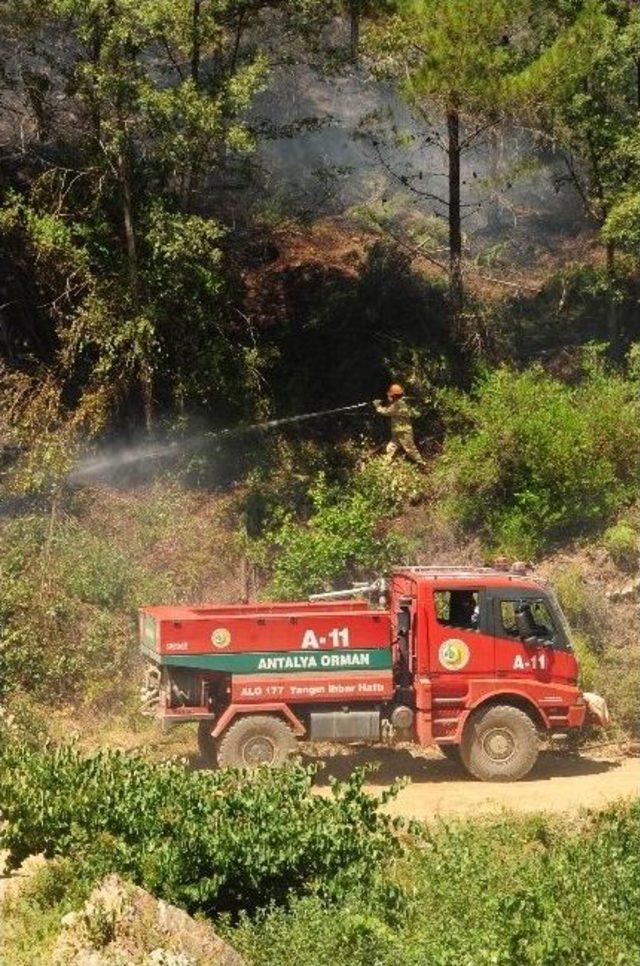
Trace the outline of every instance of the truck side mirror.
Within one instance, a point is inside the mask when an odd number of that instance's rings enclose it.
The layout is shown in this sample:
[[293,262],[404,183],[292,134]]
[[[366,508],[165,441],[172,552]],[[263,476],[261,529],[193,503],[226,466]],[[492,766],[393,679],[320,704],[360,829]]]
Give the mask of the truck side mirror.
[[397,618],[397,625],[398,635],[404,637],[408,636],[411,626],[411,612],[406,608],[402,608],[398,611]]

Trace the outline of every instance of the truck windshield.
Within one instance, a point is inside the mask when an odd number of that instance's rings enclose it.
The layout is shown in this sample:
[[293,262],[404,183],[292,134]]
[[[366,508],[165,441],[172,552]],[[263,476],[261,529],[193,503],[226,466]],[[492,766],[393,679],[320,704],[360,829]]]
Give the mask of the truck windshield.
[[529,608],[535,627],[536,635],[541,639],[552,643],[556,643],[556,630],[551,612],[546,601],[539,599],[531,602]]
[[571,641],[569,628],[563,613],[555,597],[550,592],[543,598],[526,598],[519,600],[504,600],[500,602],[500,615],[503,635],[510,637],[518,637],[520,633],[516,614],[518,609],[525,605],[531,622],[533,635],[540,640],[556,648],[571,649]]

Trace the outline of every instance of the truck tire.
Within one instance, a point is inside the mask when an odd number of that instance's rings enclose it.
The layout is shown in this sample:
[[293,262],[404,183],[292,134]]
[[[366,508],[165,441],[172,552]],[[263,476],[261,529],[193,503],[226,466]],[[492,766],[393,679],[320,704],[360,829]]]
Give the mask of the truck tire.
[[214,768],[217,764],[217,744],[211,733],[214,723],[212,720],[201,720],[198,724],[197,742],[200,755],[209,767]]
[[460,749],[462,761],[469,772],[475,777],[483,781],[505,782],[519,780],[528,774],[536,762],[539,751],[539,743],[535,726],[529,715],[516,707],[505,705],[494,705],[472,715],[465,728]]
[[274,766],[283,765],[296,746],[295,736],[289,726],[278,717],[261,715],[244,715],[231,724],[218,743],[217,763],[221,766],[241,768],[253,768],[261,765]]

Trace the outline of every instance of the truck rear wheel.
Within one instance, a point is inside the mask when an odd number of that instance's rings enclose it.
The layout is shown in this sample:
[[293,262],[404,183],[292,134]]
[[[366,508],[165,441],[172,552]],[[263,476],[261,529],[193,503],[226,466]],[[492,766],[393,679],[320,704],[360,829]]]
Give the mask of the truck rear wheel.
[[296,744],[295,736],[289,726],[279,718],[273,716],[255,715],[245,715],[232,723],[219,741],[217,759],[218,765],[240,768],[250,768],[262,765],[273,766],[282,765],[295,748]]
[[484,781],[513,781],[521,779],[531,771],[538,757],[539,745],[535,726],[529,715],[516,707],[505,705],[495,705],[474,714],[466,725],[460,748],[462,761],[469,772],[475,777]]

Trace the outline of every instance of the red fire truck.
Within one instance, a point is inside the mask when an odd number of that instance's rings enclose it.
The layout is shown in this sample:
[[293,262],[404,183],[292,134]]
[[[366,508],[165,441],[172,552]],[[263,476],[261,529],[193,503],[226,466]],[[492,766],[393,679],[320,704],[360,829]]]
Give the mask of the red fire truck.
[[200,752],[213,764],[243,767],[283,762],[300,739],[340,742],[416,741],[421,746],[437,744],[446,756],[460,759],[470,773],[481,780],[516,780],[528,774],[537,759],[541,735],[564,736],[589,722],[604,725],[609,717],[601,697],[581,692],[568,624],[550,586],[531,575],[481,568],[402,567],[388,579],[360,589],[360,599],[350,600],[353,591],[317,596],[305,602],[226,605],[147,607],[140,612],[141,647],[149,664],[144,692],[146,709],[168,723],[198,721]]

